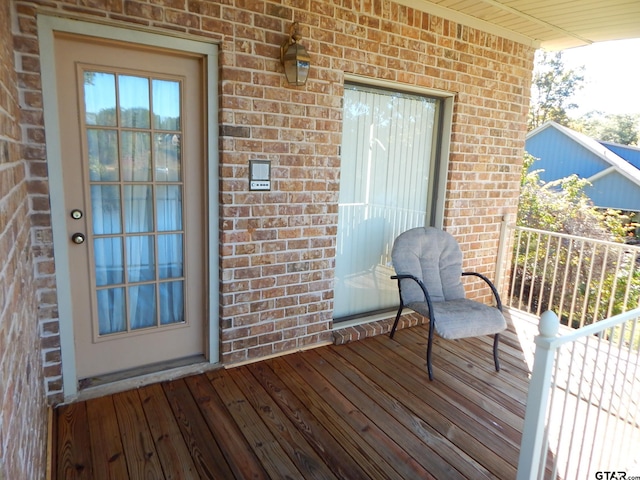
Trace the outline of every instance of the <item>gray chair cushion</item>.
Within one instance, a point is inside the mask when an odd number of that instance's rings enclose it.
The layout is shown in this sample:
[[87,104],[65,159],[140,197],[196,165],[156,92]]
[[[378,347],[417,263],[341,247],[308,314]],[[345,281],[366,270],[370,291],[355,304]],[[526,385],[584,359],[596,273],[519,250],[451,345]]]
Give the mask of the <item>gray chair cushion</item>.
[[[467,299],[457,299],[443,302],[433,302],[435,329],[439,336],[449,340],[476,336],[489,335],[501,332],[507,328],[505,318],[497,308]],[[426,317],[429,317],[427,303],[423,301],[405,305]]]
[[[412,274],[424,282],[433,302],[438,302],[464,298],[465,294],[461,279],[462,273],[462,254],[458,244],[453,236],[447,232],[433,227],[419,227],[404,232],[396,238],[392,251],[392,263],[397,274]],[[424,301],[424,296],[419,286],[413,280],[402,280],[401,286],[403,299],[405,304]]]

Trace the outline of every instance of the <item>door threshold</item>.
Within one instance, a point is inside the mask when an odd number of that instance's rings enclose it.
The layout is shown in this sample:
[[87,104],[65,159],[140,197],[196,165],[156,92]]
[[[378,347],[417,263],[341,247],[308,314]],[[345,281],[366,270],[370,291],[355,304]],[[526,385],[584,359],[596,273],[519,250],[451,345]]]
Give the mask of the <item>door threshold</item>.
[[173,380],[187,376],[201,373],[218,368],[223,368],[221,364],[208,362],[203,355],[198,355],[159,363],[124,371],[87,378],[79,381],[79,392],[71,398],[66,398],[64,403],[87,400],[138,388],[155,383]]

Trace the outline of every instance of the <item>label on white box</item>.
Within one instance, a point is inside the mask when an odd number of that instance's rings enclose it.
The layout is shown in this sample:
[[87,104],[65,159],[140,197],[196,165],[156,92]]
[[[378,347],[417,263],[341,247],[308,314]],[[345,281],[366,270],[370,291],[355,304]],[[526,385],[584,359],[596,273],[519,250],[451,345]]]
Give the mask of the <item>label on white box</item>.
[[253,190],[270,190],[270,181],[251,181],[250,184],[250,189]]

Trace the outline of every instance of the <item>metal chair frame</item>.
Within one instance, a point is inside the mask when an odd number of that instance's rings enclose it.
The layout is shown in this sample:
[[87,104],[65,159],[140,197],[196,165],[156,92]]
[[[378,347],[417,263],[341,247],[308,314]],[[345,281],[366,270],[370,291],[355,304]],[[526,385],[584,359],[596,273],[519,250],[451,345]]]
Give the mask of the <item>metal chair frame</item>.
[[[392,328],[390,334],[390,338],[393,338],[402,312],[405,307],[402,296],[401,280],[406,279],[410,279],[416,282],[420,287],[425,297],[429,312],[429,328],[427,352],[426,356],[429,379],[433,381],[432,360],[432,346],[436,320],[432,306],[432,300],[423,281],[413,275],[407,274],[398,274],[390,277],[398,281],[398,288],[400,299],[400,305]],[[483,280],[490,288],[496,301],[496,307],[502,313],[502,303],[499,294],[494,284],[485,276],[476,272],[462,272],[462,276],[476,276]],[[498,355],[499,333],[494,334],[493,351],[494,362],[496,371],[500,372],[500,365]]]

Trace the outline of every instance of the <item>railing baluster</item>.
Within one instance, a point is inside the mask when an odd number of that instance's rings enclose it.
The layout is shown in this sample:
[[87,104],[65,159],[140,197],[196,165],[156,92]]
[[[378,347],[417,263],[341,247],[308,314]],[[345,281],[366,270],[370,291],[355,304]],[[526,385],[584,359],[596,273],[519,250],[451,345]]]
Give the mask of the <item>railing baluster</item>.
[[[555,310],[553,302],[555,291],[556,281],[558,274],[562,237],[559,236],[557,237],[558,243],[555,253],[555,260],[553,270],[551,290],[549,301],[547,308]],[[559,316],[561,320],[561,311]]]
[[568,317],[568,325],[573,327],[573,319],[575,312],[575,307],[578,296],[582,266],[584,251],[584,241],[581,242],[580,250],[576,267],[576,277],[573,282],[573,293],[571,297],[571,302],[570,309]]
[[549,257],[548,252],[550,251],[551,239],[551,235],[547,234],[546,237],[546,252],[543,271],[538,304],[538,308],[536,312],[536,315],[540,316],[544,308],[548,309],[552,306],[546,305],[543,307],[544,289],[546,284],[547,278],[547,270],[549,262]]
[[[575,393],[573,392],[572,379],[574,370],[573,366],[573,362],[567,367],[567,383],[565,396],[575,398],[575,407],[572,412],[573,416],[573,426],[570,430],[571,434],[571,441],[569,442],[567,459],[563,478],[568,478],[569,469],[571,465],[573,449],[573,445],[577,434],[577,441],[580,442],[580,452],[577,456],[578,470],[580,466],[581,453],[584,446],[584,442],[587,437],[585,434],[587,425],[586,420],[581,429],[578,425],[578,421],[584,419],[580,414],[581,400],[583,389],[585,382],[585,358],[587,354],[587,349],[585,348],[579,361],[580,369],[580,375],[576,387]],[[572,347],[572,360],[577,349],[583,346],[575,342]],[[564,412],[560,419],[564,418]],[[560,422],[564,425],[564,420]]]
[[594,243],[592,246],[592,253],[590,259],[589,273],[585,287],[585,292],[582,311],[582,315],[580,321],[579,327],[582,328],[585,324],[588,312],[590,293],[591,295],[591,285],[595,263],[595,258],[597,247]]
[[[575,347],[571,351],[571,358],[567,369],[567,365],[562,365],[559,360],[560,352],[556,351],[556,362],[559,366],[556,370],[553,388],[562,391],[561,398],[563,398],[562,411],[561,415],[559,415],[560,421],[555,417],[550,417],[553,413],[553,404],[549,416],[556,425],[560,425],[557,435],[556,452],[560,450],[565,442],[563,442],[565,435],[565,426],[569,427],[570,443],[574,440],[571,434],[575,429],[575,423],[577,416],[574,415],[573,426],[568,426],[568,422],[562,421],[566,416],[568,404],[571,396],[570,393],[571,371],[575,354]],[[554,471],[553,478],[556,478],[559,466],[559,462],[560,458],[556,455],[554,465]],[[561,374],[566,375],[566,379],[562,379],[561,385],[559,385],[558,378]],[[567,459],[567,464],[571,461],[570,455]],[[560,367],[566,367],[563,369]]]
[[[569,240],[569,244],[568,246],[565,260],[564,273],[562,281],[562,286],[560,290],[560,299],[557,311],[562,323],[562,319],[564,316],[564,303],[567,286],[569,282],[569,278],[571,263],[571,258],[573,250],[573,240]],[[572,324],[567,323],[568,327]]]
[[539,250],[540,240],[540,235],[536,235],[535,252],[532,272],[531,276],[532,280],[531,282],[531,286],[529,290],[529,296],[527,306],[527,311],[531,312],[531,307],[532,301],[534,294],[536,283],[537,276],[536,275],[538,263]]
[[[593,318],[593,322],[597,322],[600,316],[598,316],[602,299],[602,295],[603,287],[605,279],[606,269],[603,267],[600,274],[600,278],[598,292],[596,299]],[[609,249],[608,245],[603,247],[605,248],[603,262],[603,266],[607,264],[608,260]]]
[[[517,276],[517,272],[518,260],[520,256],[520,248],[521,244],[522,230],[517,230],[517,238],[515,241],[515,247],[516,249],[514,253],[513,258],[511,270],[511,284],[508,297],[510,306],[513,306],[512,299],[513,301],[513,296],[512,292],[514,292],[516,283]],[[523,273],[521,280],[524,283],[524,275]]]
[[[527,232],[526,247],[525,251],[526,251],[525,259],[522,270],[523,275],[521,281],[518,308],[522,310],[522,302],[525,284],[527,280],[527,275],[528,261],[530,250],[530,245],[532,232]],[[530,284],[530,288],[534,288],[532,284]]]
[[621,263],[622,263],[622,254],[623,252],[621,248],[618,248],[618,254],[616,264],[615,272],[613,275],[613,283],[611,287],[611,293],[607,313],[607,317],[613,316],[613,309],[615,304],[618,281]]
[[[627,423],[623,402],[624,398],[628,396],[625,386],[627,377],[629,370],[629,362],[631,351],[628,347],[626,350],[626,360],[622,366],[616,372],[621,374],[621,385],[617,385],[617,379],[613,382],[612,393],[616,398],[616,403],[611,405],[611,412],[614,413],[616,420],[613,426],[613,430],[612,437],[617,444],[620,437],[617,429],[621,423]],[[618,340],[618,364],[619,366],[625,351],[625,340],[627,333],[627,325],[626,323],[620,327],[620,336]],[[608,462],[611,463],[613,452],[613,448],[609,451]],[[623,425],[623,430],[626,430]]]
[[634,251],[627,251],[626,254],[627,258],[629,258],[628,270],[629,272],[626,278],[627,282],[625,290],[624,298],[623,303],[623,309],[627,310],[629,300],[629,296],[631,291],[631,287],[634,275],[635,268],[634,268],[638,259],[638,251],[636,250]]

